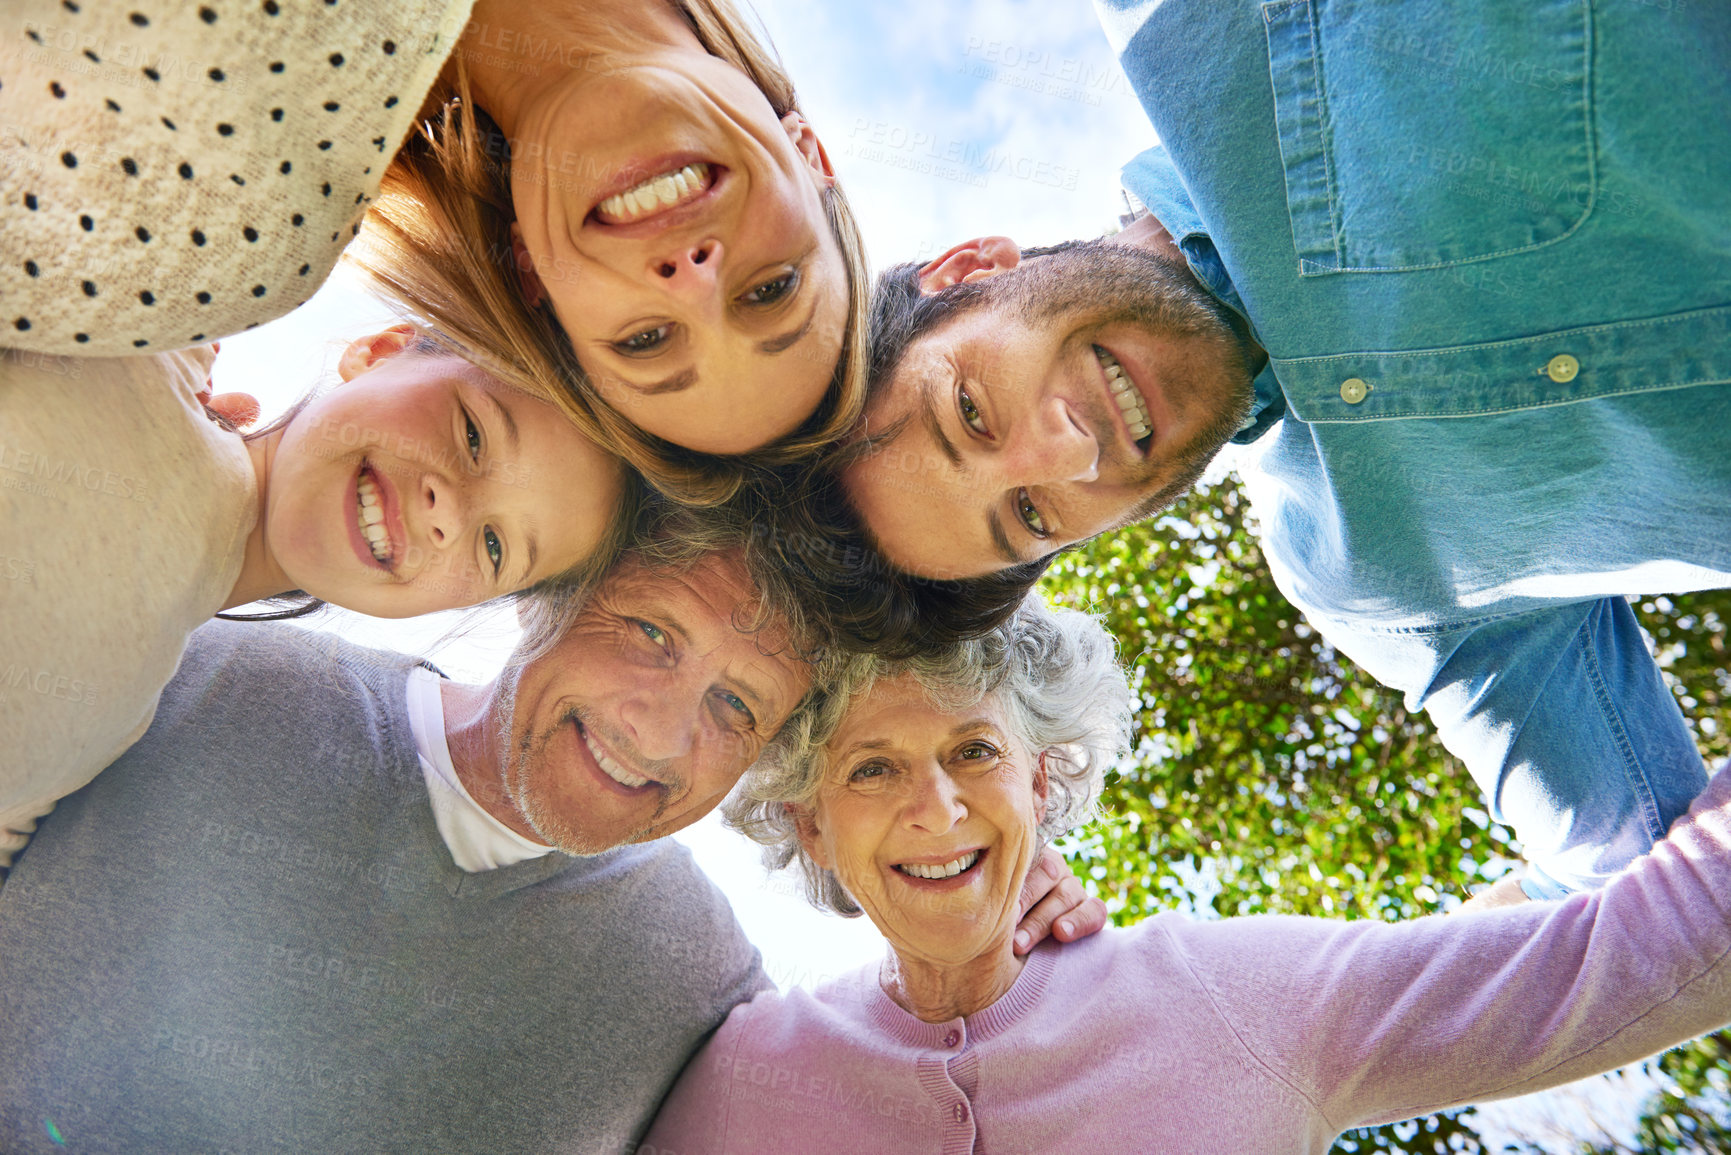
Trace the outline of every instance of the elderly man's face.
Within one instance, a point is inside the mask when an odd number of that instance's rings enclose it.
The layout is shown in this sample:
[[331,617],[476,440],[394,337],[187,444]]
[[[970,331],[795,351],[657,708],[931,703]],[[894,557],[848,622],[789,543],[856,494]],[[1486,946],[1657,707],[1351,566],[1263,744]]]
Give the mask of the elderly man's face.
[[773,626],[752,634],[735,626],[750,619],[758,594],[736,554],[713,554],[685,572],[657,572],[629,558],[614,568],[555,647],[523,669],[516,682],[504,781],[515,806],[544,840],[569,853],[588,854],[669,834],[698,820],[717,805],[790,715],[810,684],[810,668],[789,651],[784,632]]

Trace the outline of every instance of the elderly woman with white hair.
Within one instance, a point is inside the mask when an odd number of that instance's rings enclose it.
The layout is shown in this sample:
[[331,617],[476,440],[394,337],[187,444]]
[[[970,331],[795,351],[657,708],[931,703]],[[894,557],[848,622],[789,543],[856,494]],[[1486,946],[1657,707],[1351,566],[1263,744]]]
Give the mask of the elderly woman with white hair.
[[1322,1152],[1343,1130],[1553,1086],[1639,1059],[1731,1020],[1731,773],[1722,772],[1664,842],[1597,894],[1401,923],[1265,916],[1199,922],[1173,912],[1066,945],[1048,941],[1020,960],[1012,949],[1017,893],[1039,846],[1091,813],[1105,770],[1126,747],[1131,696],[1105,631],[1083,613],[1050,609],[1032,594],[1007,625],[977,642],[903,664],[863,659],[832,708],[728,811],[731,822],[766,844],[772,864],[799,863],[814,902],[847,915],[864,910],[889,942],[884,962],[813,992],[765,993],[738,1007],[683,1073],[640,1151],[646,1155],[782,1152],[960,1153],[1134,1150],[1193,1153]]

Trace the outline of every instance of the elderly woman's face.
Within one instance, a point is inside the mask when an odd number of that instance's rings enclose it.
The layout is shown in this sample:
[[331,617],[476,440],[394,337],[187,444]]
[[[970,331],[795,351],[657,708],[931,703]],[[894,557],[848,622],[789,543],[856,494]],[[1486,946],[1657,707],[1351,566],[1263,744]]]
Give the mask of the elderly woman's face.
[[839,359],[849,302],[845,263],[826,219],[822,193],[835,181],[818,140],[798,113],[778,119],[764,95],[743,72],[714,57],[685,54],[576,78],[579,82],[531,107],[513,144],[512,177],[520,240],[544,291],[602,399],[641,429],[680,446],[715,454],[745,453],[792,432],[820,405]]
[[884,679],[852,709],[826,749],[829,769],[801,826],[802,844],[818,863],[831,871],[901,955],[939,964],[963,964],[1002,946],[1013,934],[1022,882],[1031,864],[1046,793],[1045,773],[1009,727],[1006,714],[993,697],[954,715],[934,708],[913,678]]

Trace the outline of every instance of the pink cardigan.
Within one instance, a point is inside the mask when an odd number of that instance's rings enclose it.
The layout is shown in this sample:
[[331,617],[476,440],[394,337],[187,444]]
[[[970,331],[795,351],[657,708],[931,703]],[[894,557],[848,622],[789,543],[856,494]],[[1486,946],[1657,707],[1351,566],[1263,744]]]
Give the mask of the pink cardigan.
[[975,1015],[938,1024],[921,1023],[883,995],[872,966],[812,994],[766,992],[737,1007],[672,1090],[638,1155],[757,1155],[779,1153],[939,1155],[1123,1151],[1234,1154],[1325,1152],[1344,1129],[1546,1088],[1634,1061],[1731,1021],[1731,770],[1723,770],[1663,843],[1601,891],[1549,903],[1395,923],[1266,916],[1199,922],[1171,913],[1069,945],[1042,944],[1003,999]]

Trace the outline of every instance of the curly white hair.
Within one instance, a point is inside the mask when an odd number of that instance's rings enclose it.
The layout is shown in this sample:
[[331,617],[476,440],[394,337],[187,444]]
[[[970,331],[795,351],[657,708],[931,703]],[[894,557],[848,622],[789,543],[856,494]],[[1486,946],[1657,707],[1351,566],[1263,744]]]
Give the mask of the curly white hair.
[[798,864],[810,902],[849,917],[861,912],[833,874],[817,865],[801,848],[793,807],[810,806],[827,767],[826,746],[848,712],[881,679],[911,675],[936,707],[960,713],[989,695],[997,695],[1016,737],[1029,752],[1046,755],[1049,800],[1037,831],[1041,845],[1094,817],[1106,769],[1127,752],[1135,701],[1123,669],[1116,663],[1116,639],[1094,618],[1085,612],[1048,606],[1037,592],[1030,592],[1007,623],[979,638],[911,659],[897,661],[862,655],[850,660],[782,732],[747,773],[722,808],[729,824],[763,846],[766,865],[775,870]]

